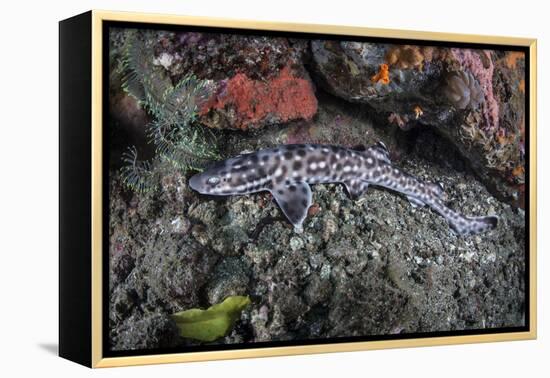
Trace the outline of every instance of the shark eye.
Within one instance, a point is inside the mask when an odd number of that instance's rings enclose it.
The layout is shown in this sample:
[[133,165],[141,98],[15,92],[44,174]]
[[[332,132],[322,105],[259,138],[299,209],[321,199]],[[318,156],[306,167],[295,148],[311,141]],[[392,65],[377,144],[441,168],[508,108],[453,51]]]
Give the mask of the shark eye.
[[218,184],[220,181],[221,180],[217,177],[213,176],[214,177],[211,177],[207,179],[207,183],[214,185]]

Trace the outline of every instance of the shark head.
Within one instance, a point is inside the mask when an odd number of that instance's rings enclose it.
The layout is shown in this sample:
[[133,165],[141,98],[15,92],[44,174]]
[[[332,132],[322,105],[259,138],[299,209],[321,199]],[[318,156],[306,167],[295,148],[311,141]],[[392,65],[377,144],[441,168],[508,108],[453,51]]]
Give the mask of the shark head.
[[189,186],[194,190],[202,194],[220,194],[231,189],[231,175],[226,167],[226,163],[221,162],[215,164],[204,171],[191,177],[189,181]]

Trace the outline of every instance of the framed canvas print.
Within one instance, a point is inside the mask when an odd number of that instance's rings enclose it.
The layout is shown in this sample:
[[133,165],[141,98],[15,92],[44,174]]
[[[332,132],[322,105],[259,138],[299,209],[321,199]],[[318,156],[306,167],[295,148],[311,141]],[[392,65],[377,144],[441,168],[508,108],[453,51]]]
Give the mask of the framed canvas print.
[[97,367],[525,339],[536,338],[536,41],[531,39],[462,35],[321,25],[273,23],[190,17],[92,11],[60,22],[60,356],[88,366]]

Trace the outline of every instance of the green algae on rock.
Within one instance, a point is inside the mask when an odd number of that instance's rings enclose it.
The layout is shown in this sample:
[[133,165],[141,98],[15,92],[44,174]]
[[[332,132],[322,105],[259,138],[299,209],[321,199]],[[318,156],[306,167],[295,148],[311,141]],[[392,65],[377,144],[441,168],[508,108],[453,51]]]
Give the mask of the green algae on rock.
[[251,303],[248,297],[239,296],[227,297],[223,302],[214,305],[205,310],[197,309],[190,309],[173,314],[172,318],[175,322],[179,330],[182,337],[195,339],[202,341],[210,342],[226,335],[229,330],[233,327],[241,312]]

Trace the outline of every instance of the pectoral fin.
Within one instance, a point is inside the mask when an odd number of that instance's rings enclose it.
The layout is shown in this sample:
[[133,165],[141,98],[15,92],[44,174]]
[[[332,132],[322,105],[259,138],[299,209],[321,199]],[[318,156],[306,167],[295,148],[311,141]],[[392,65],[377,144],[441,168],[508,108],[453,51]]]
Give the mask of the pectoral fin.
[[312,194],[309,184],[305,182],[291,182],[289,183],[283,183],[272,188],[271,192],[277,203],[289,221],[297,228],[301,228],[302,224],[306,217],[308,209],[312,202]]
[[351,199],[355,200],[357,199],[365,193],[368,189],[369,184],[365,181],[359,180],[351,180],[343,183],[344,184],[349,195]]

